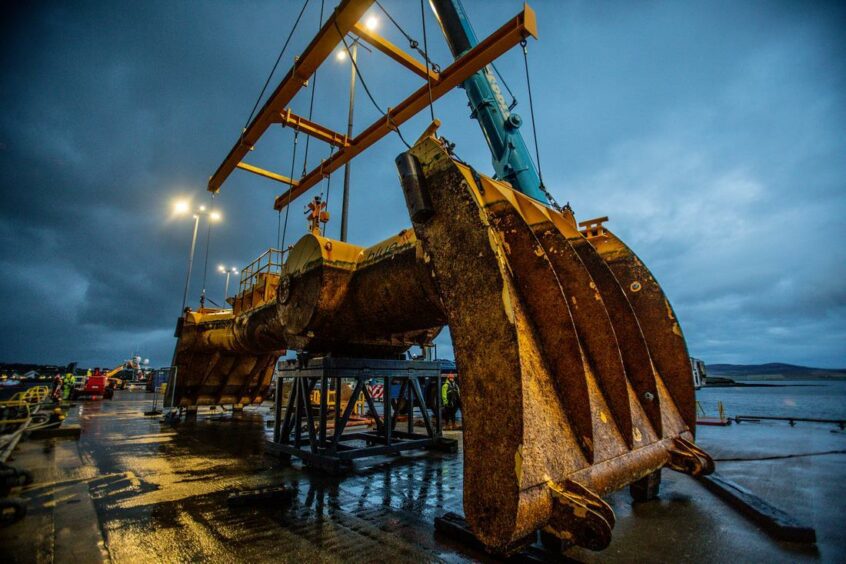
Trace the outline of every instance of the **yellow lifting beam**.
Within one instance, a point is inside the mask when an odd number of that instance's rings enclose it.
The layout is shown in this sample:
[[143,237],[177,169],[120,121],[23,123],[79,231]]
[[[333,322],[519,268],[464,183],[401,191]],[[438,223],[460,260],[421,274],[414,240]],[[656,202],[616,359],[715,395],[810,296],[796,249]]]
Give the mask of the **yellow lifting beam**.
[[354,32],[362,39],[372,46],[403,66],[423,78],[435,82],[439,80],[439,74],[430,69],[427,71],[426,65],[422,63],[396,46],[386,39],[375,33],[360,23],[357,23],[354,28]]
[[[324,176],[333,172],[424,109],[429,103],[429,85],[424,85],[395,107],[389,109],[386,116],[377,120],[351,141],[349,146],[341,149],[330,158],[319,165],[300,179],[299,184],[277,197],[274,206],[275,210],[281,210],[290,202],[321,181]],[[517,15],[454,62],[440,73],[438,81],[431,83],[431,99],[435,101],[524,39],[529,36],[537,38],[537,31],[535,13],[528,5],[524,5],[524,9]]]
[[[529,36],[537,38],[536,18],[534,12],[528,5],[517,15],[441,72],[435,72],[387,40],[369,30],[358,22],[374,0],[343,0],[339,5],[246,129],[209,181],[208,190],[216,194],[235,167],[292,186],[275,199],[274,208],[279,210],[369,147],[425,108],[431,99],[436,100],[460,84],[472,75]],[[288,105],[301,88],[305,87],[315,71],[348,32],[355,32],[365,41],[407,69],[427,80],[425,84],[352,139],[320,124],[294,114]],[[298,180],[241,161],[273,123],[290,127],[337,147],[337,152]]]
[[283,126],[292,127],[315,138],[337,147],[345,147],[349,145],[349,138],[344,134],[338,133],[324,126],[293,113],[289,107],[279,115],[279,121]]
[[236,166],[238,168],[252,173],[272,180],[294,186],[298,186],[298,181],[294,180],[290,178],[243,162],[239,162]]
[[209,180],[208,187],[209,192],[217,193],[223,183],[271,125],[278,122],[279,117],[294,97],[308,82],[318,67],[332,52],[339,41],[338,30],[344,35],[352,30],[372,4],[373,0],[342,0],[338,6],[292,67],[256,116],[248,126],[228,155]]

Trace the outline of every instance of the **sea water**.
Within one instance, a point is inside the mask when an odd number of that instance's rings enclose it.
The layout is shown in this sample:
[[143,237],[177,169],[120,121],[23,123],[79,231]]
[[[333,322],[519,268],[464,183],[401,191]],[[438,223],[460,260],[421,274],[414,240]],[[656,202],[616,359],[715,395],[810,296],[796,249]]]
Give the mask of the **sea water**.
[[696,396],[707,416],[717,416],[717,402],[722,401],[727,417],[742,415],[846,420],[846,381],[824,380],[812,380],[792,381],[778,380],[776,381],[755,381],[754,384],[767,384],[768,386],[716,387],[706,387],[696,391]]

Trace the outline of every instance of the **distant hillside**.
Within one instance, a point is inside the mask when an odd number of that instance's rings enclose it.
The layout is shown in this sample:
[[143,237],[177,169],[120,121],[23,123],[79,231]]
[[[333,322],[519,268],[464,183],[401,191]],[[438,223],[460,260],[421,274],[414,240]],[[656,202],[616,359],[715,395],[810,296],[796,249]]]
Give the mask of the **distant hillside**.
[[708,376],[723,376],[738,380],[782,379],[786,380],[797,379],[846,379],[846,369],[830,369],[806,367],[782,363],[767,363],[754,365],[716,364],[707,364],[706,368]]

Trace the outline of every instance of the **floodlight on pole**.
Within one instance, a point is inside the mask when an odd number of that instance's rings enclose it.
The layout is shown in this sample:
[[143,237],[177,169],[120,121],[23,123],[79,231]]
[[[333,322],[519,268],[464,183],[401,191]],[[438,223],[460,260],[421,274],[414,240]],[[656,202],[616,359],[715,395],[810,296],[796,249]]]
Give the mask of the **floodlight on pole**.
[[232,267],[230,270],[223,265],[218,265],[218,272],[226,276],[224,296],[224,302],[225,304],[228,297],[228,289],[230,281],[230,275],[238,273],[238,269],[236,267]]
[[[190,281],[193,268],[193,263],[196,247],[199,224],[201,216],[207,216],[208,227],[205,258],[206,261],[204,270],[203,283],[203,292],[201,298],[201,307],[204,307],[206,278],[208,262],[209,243],[211,227],[211,223],[222,220],[222,215],[219,211],[215,210],[208,211],[205,205],[201,205],[197,207],[192,215],[194,222],[185,283],[182,306],[180,315],[184,315],[187,304]],[[180,200],[174,203],[173,208],[174,214],[178,216],[186,215],[191,209],[191,205],[189,200]]]
[[179,216],[184,215],[188,213],[190,209],[190,203],[185,200],[180,200],[175,203],[173,209],[174,213]]

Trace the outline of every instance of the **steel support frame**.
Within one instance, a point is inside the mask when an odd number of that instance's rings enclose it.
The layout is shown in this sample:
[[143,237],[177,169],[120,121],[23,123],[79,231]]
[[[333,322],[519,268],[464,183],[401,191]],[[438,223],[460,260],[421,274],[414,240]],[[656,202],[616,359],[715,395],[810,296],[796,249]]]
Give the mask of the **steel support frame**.
[[[456,441],[443,438],[441,431],[440,371],[437,362],[374,359],[325,358],[312,359],[306,366],[283,370],[277,378],[274,408],[275,417],[273,441],[268,442],[268,451],[286,458],[298,457],[309,465],[331,473],[338,473],[351,469],[353,460],[366,457],[395,454],[405,450],[431,448],[456,452]],[[370,415],[374,420],[375,428],[364,431],[343,432],[351,422],[354,406],[363,396]],[[376,379],[383,381],[385,388],[384,411],[380,417],[365,382]],[[353,392],[343,409],[339,409],[342,383],[354,382]],[[436,400],[433,406],[427,404],[424,392],[426,382],[435,382]],[[414,408],[418,408],[426,430],[423,434],[414,431]],[[292,387],[283,412],[283,383],[286,379],[292,381]],[[327,401],[330,382],[336,393],[336,406],[331,411]],[[311,405],[310,395],[319,383],[321,391],[319,405]],[[398,415],[408,414],[407,430],[398,429]],[[390,390],[393,383],[400,383],[400,391],[396,398],[391,398]],[[330,414],[334,410],[334,427],[329,428]],[[434,409],[434,420],[428,411]]]

